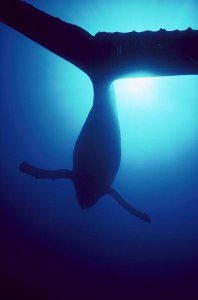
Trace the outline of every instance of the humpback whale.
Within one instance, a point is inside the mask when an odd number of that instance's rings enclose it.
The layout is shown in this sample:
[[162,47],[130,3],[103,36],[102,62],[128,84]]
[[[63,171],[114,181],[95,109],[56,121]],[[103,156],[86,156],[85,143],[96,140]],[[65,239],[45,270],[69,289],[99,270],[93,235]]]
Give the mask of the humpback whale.
[[75,188],[77,200],[82,208],[92,207],[105,193],[111,195],[118,203],[132,214],[149,223],[151,222],[151,217],[128,204],[116,190],[111,187],[119,168],[121,156],[120,130],[112,84],[114,80],[141,70],[152,72],[153,76],[162,76],[192,74],[198,74],[197,60],[198,46],[198,31],[190,28],[183,31],[176,30],[169,32],[163,29],[156,32],[151,31],[122,33],[118,32],[113,33],[99,32],[94,36],[80,27],[63,21],[47,14],[27,3],[19,0],[0,1],[0,21],[16,30],[79,68],[89,76],[93,85],[94,94],[93,105],[76,142],[73,153],[73,166],[72,170],[63,169],[59,170],[44,170],[23,161],[19,167],[20,171],[38,178],[53,179],[63,178],[72,180]]
[[122,198],[111,186],[119,168],[121,157],[121,144],[119,124],[116,107],[115,98],[111,85],[105,81],[97,81],[93,83],[94,91],[94,96],[93,105],[76,142],[73,153],[73,169],[71,170],[64,169],[56,170],[46,170],[35,167],[26,162],[22,162],[19,167],[20,171],[29,175],[31,175],[38,179],[54,179],[65,178],[69,179],[73,182],[76,192],[76,197],[82,209],[84,209],[95,205],[99,198],[106,194],[111,195],[118,203],[132,214],[146,222],[150,223],[151,219],[148,215],[133,207]]

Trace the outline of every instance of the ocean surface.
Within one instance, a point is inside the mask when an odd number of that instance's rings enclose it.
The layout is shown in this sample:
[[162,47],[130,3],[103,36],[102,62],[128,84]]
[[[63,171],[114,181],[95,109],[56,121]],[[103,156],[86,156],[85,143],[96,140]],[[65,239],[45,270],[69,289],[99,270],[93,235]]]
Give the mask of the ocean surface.
[[[92,105],[93,91],[90,79],[79,69],[43,48],[22,35],[4,25],[0,24],[0,204],[0,248],[1,300],[30,299],[128,299],[198,299],[198,88],[198,76],[151,77],[120,80],[113,83],[115,92],[122,137],[122,158],[120,168],[115,180],[113,186],[129,203],[149,214],[152,220],[152,224],[147,224],[129,214],[110,196],[103,196],[95,206],[83,211],[76,200],[74,188],[69,180],[37,180],[18,171],[18,166],[24,160],[42,168],[54,169],[63,168],[72,168],[72,155],[75,142]],[[93,34],[99,31],[131,31],[158,30],[163,27],[168,30],[193,28],[198,30],[198,2],[194,0],[167,1],[120,1],[88,0],[82,1],[28,0],[36,7],[64,20],[81,26]]]

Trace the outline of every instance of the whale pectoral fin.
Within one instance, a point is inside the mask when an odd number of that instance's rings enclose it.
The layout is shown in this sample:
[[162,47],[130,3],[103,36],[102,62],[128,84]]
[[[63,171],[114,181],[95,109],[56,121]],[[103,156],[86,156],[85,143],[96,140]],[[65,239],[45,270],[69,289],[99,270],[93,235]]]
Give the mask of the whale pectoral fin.
[[129,212],[135,216],[139,218],[148,223],[151,223],[151,221],[150,217],[146,214],[135,208],[125,201],[118,192],[111,188],[110,189],[108,192],[119,204]]
[[56,179],[65,178],[72,179],[72,171],[66,169],[50,170],[46,170],[35,167],[30,164],[26,162],[22,162],[19,166],[19,170],[24,173],[28,175],[30,175],[38,179]]

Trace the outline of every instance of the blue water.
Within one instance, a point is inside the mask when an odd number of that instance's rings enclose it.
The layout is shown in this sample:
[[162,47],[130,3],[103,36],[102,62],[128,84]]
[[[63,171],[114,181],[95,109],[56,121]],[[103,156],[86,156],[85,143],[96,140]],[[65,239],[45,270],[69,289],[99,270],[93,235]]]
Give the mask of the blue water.
[[[0,24],[0,95],[1,99],[0,122],[0,138],[1,238],[0,255],[1,271],[4,278],[3,285],[8,294],[8,299],[15,299],[11,294],[30,299],[64,299],[76,299],[78,293],[83,300],[87,295],[106,300],[121,294],[120,299],[126,299],[126,294],[132,299],[168,299],[197,299],[198,263],[198,184],[198,99],[197,92],[198,76],[183,76],[163,78],[151,78],[147,81],[118,81],[114,83],[122,137],[122,160],[119,172],[113,185],[128,202],[149,214],[153,223],[147,224],[130,215],[109,196],[102,197],[95,207],[82,211],[75,198],[74,189],[70,181],[38,181],[19,172],[18,165],[24,160],[44,168],[72,168],[72,153],[75,142],[92,104],[93,92],[89,78],[80,70],[4,25]],[[71,1],[57,1],[31,0],[30,3],[51,14],[83,27],[94,35],[98,31],[157,30],[162,27],[168,30],[192,28],[198,29],[197,6],[197,0],[163,1],[105,1],[101,0]]]

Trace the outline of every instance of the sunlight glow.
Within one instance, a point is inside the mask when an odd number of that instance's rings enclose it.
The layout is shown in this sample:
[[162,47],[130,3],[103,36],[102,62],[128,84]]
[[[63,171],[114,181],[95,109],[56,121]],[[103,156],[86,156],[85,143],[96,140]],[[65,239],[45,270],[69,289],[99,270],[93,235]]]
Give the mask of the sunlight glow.
[[122,104],[126,104],[129,105],[133,101],[133,105],[140,106],[150,105],[152,101],[152,97],[149,98],[149,94],[152,94],[152,91],[154,82],[152,78],[150,77],[146,77],[142,78],[129,78],[117,80],[114,83],[114,88],[116,92],[117,97],[122,97],[124,103]]
[[135,165],[141,165],[166,162],[179,159],[197,144],[198,136],[198,124],[197,119],[198,109],[196,93],[195,94],[197,81],[196,77],[190,76],[174,76],[170,77],[140,78],[118,80],[114,82],[114,87],[117,103],[121,130],[123,158]]

